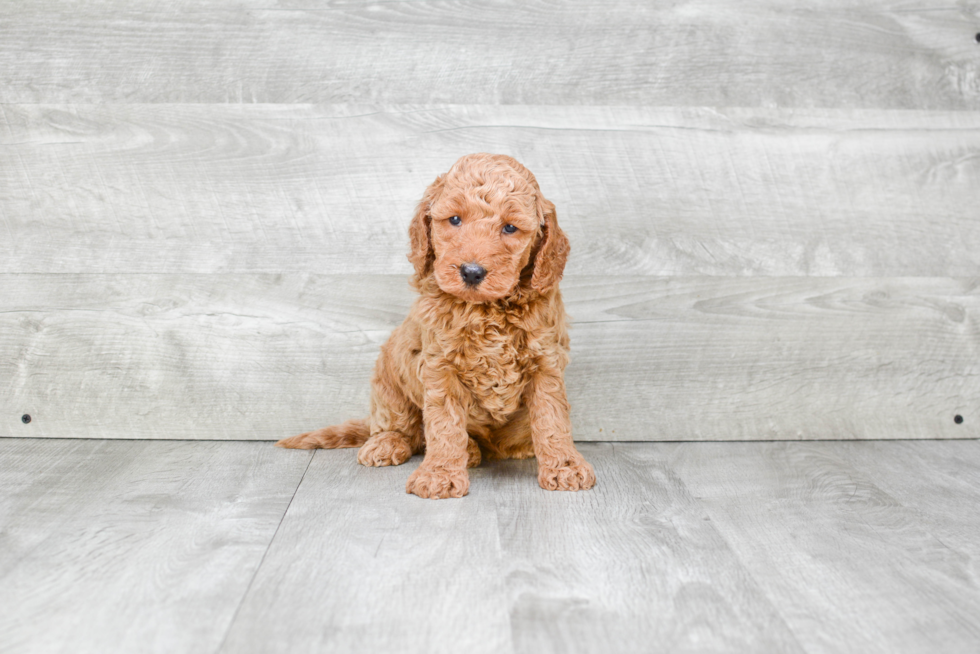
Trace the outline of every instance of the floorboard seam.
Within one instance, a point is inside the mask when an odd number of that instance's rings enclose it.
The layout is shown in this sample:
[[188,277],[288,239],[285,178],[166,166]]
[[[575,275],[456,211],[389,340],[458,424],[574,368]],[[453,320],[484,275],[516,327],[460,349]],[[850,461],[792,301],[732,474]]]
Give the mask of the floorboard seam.
[[219,653],[223,650],[228,637],[235,622],[257,576],[262,567],[267,556],[284,521],[290,507],[297,493],[303,482],[314,457],[317,451],[313,450],[306,467],[290,499],[285,508],[278,524],[258,563],[234,612],[222,639],[215,651],[215,654]]
[[710,526],[725,545],[735,561],[754,585],[760,596],[769,606],[773,612],[774,616],[778,618],[799,648],[799,651],[808,654],[812,651],[804,643],[781,609],[767,591],[753,570],[748,566],[723,530],[721,525],[717,523],[712,515],[710,507],[706,506],[701,496],[697,495],[686,482],[683,473],[679,470],[668,460],[664,460],[667,469],[697,506],[701,516],[707,518]]

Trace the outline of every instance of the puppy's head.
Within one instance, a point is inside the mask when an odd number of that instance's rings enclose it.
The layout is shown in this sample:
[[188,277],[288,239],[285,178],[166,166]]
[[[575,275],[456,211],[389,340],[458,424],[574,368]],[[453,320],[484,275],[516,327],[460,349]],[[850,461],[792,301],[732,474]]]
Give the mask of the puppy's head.
[[410,225],[411,251],[409,256],[420,280],[432,274],[441,290],[470,302],[485,302],[507,298],[523,281],[542,294],[559,283],[569,251],[568,240],[558,226],[553,203],[544,198],[532,173],[511,157],[481,153],[464,156],[428,187]]

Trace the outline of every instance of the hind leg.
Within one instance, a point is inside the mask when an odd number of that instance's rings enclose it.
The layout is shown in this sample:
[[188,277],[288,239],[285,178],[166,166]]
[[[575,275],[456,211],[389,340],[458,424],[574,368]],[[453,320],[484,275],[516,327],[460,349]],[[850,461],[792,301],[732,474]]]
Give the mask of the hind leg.
[[358,451],[357,460],[361,465],[379,467],[394,465],[400,465],[412,457],[412,451],[407,438],[402,433],[394,431],[384,431],[373,435]]
[[358,452],[358,462],[364,465],[377,467],[403,464],[414,454],[422,451],[424,444],[422,432],[422,412],[405,393],[390,350],[384,346],[377,362],[372,383],[370,430],[371,436]]
[[522,408],[514,414],[507,423],[492,430],[484,447],[488,459],[525,459],[534,457],[534,453],[529,416],[526,406]]
[[467,446],[467,468],[471,468],[479,466],[482,460],[482,456],[480,447],[475,439],[471,436],[469,439]]

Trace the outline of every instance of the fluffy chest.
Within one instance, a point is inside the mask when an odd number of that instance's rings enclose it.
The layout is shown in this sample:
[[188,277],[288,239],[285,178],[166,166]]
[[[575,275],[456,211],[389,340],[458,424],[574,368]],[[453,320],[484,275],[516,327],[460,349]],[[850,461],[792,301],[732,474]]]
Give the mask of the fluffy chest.
[[469,396],[471,403],[471,417],[478,422],[497,425],[502,424],[520,408],[523,393],[537,367],[536,359],[540,352],[540,340],[531,336],[521,323],[520,317],[501,311],[484,310],[469,316],[458,315],[456,319],[442,324],[431,333],[432,344],[442,360],[446,362]]
[[509,415],[518,409],[522,392],[529,380],[533,366],[533,359],[527,345],[527,335],[523,331],[490,322],[476,325],[460,335],[457,349],[451,353],[450,358],[462,382],[472,395],[475,404],[483,408],[495,417]]

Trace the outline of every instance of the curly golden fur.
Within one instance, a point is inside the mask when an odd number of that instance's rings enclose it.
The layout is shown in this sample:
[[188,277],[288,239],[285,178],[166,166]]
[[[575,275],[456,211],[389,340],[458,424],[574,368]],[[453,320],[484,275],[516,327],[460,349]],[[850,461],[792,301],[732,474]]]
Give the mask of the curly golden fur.
[[538,484],[548,490],[584,490],[595,485],[594,469],[574,447],[563,375],[569,344],[564,308],[558,286],[569,250],[569,242],[557,224],[554,205],[543,197],[533,174],[515,160],[504,155],[474,154],[463,157],[428,187],[410,225],[411,252],[409,258],[415,268],[413,284],[420,294],[409,314],[382,347],[373,378],[370,417],[284,439],[276,445],[292,448],[331,448],[360,446],[358,462],[371,466],[399,465],[416,453],[425,452],[423,463],[408,477],[406,491],[427,498],[461,497],[469,492],[468,468],[478,465],[482,458],[538,458]]

